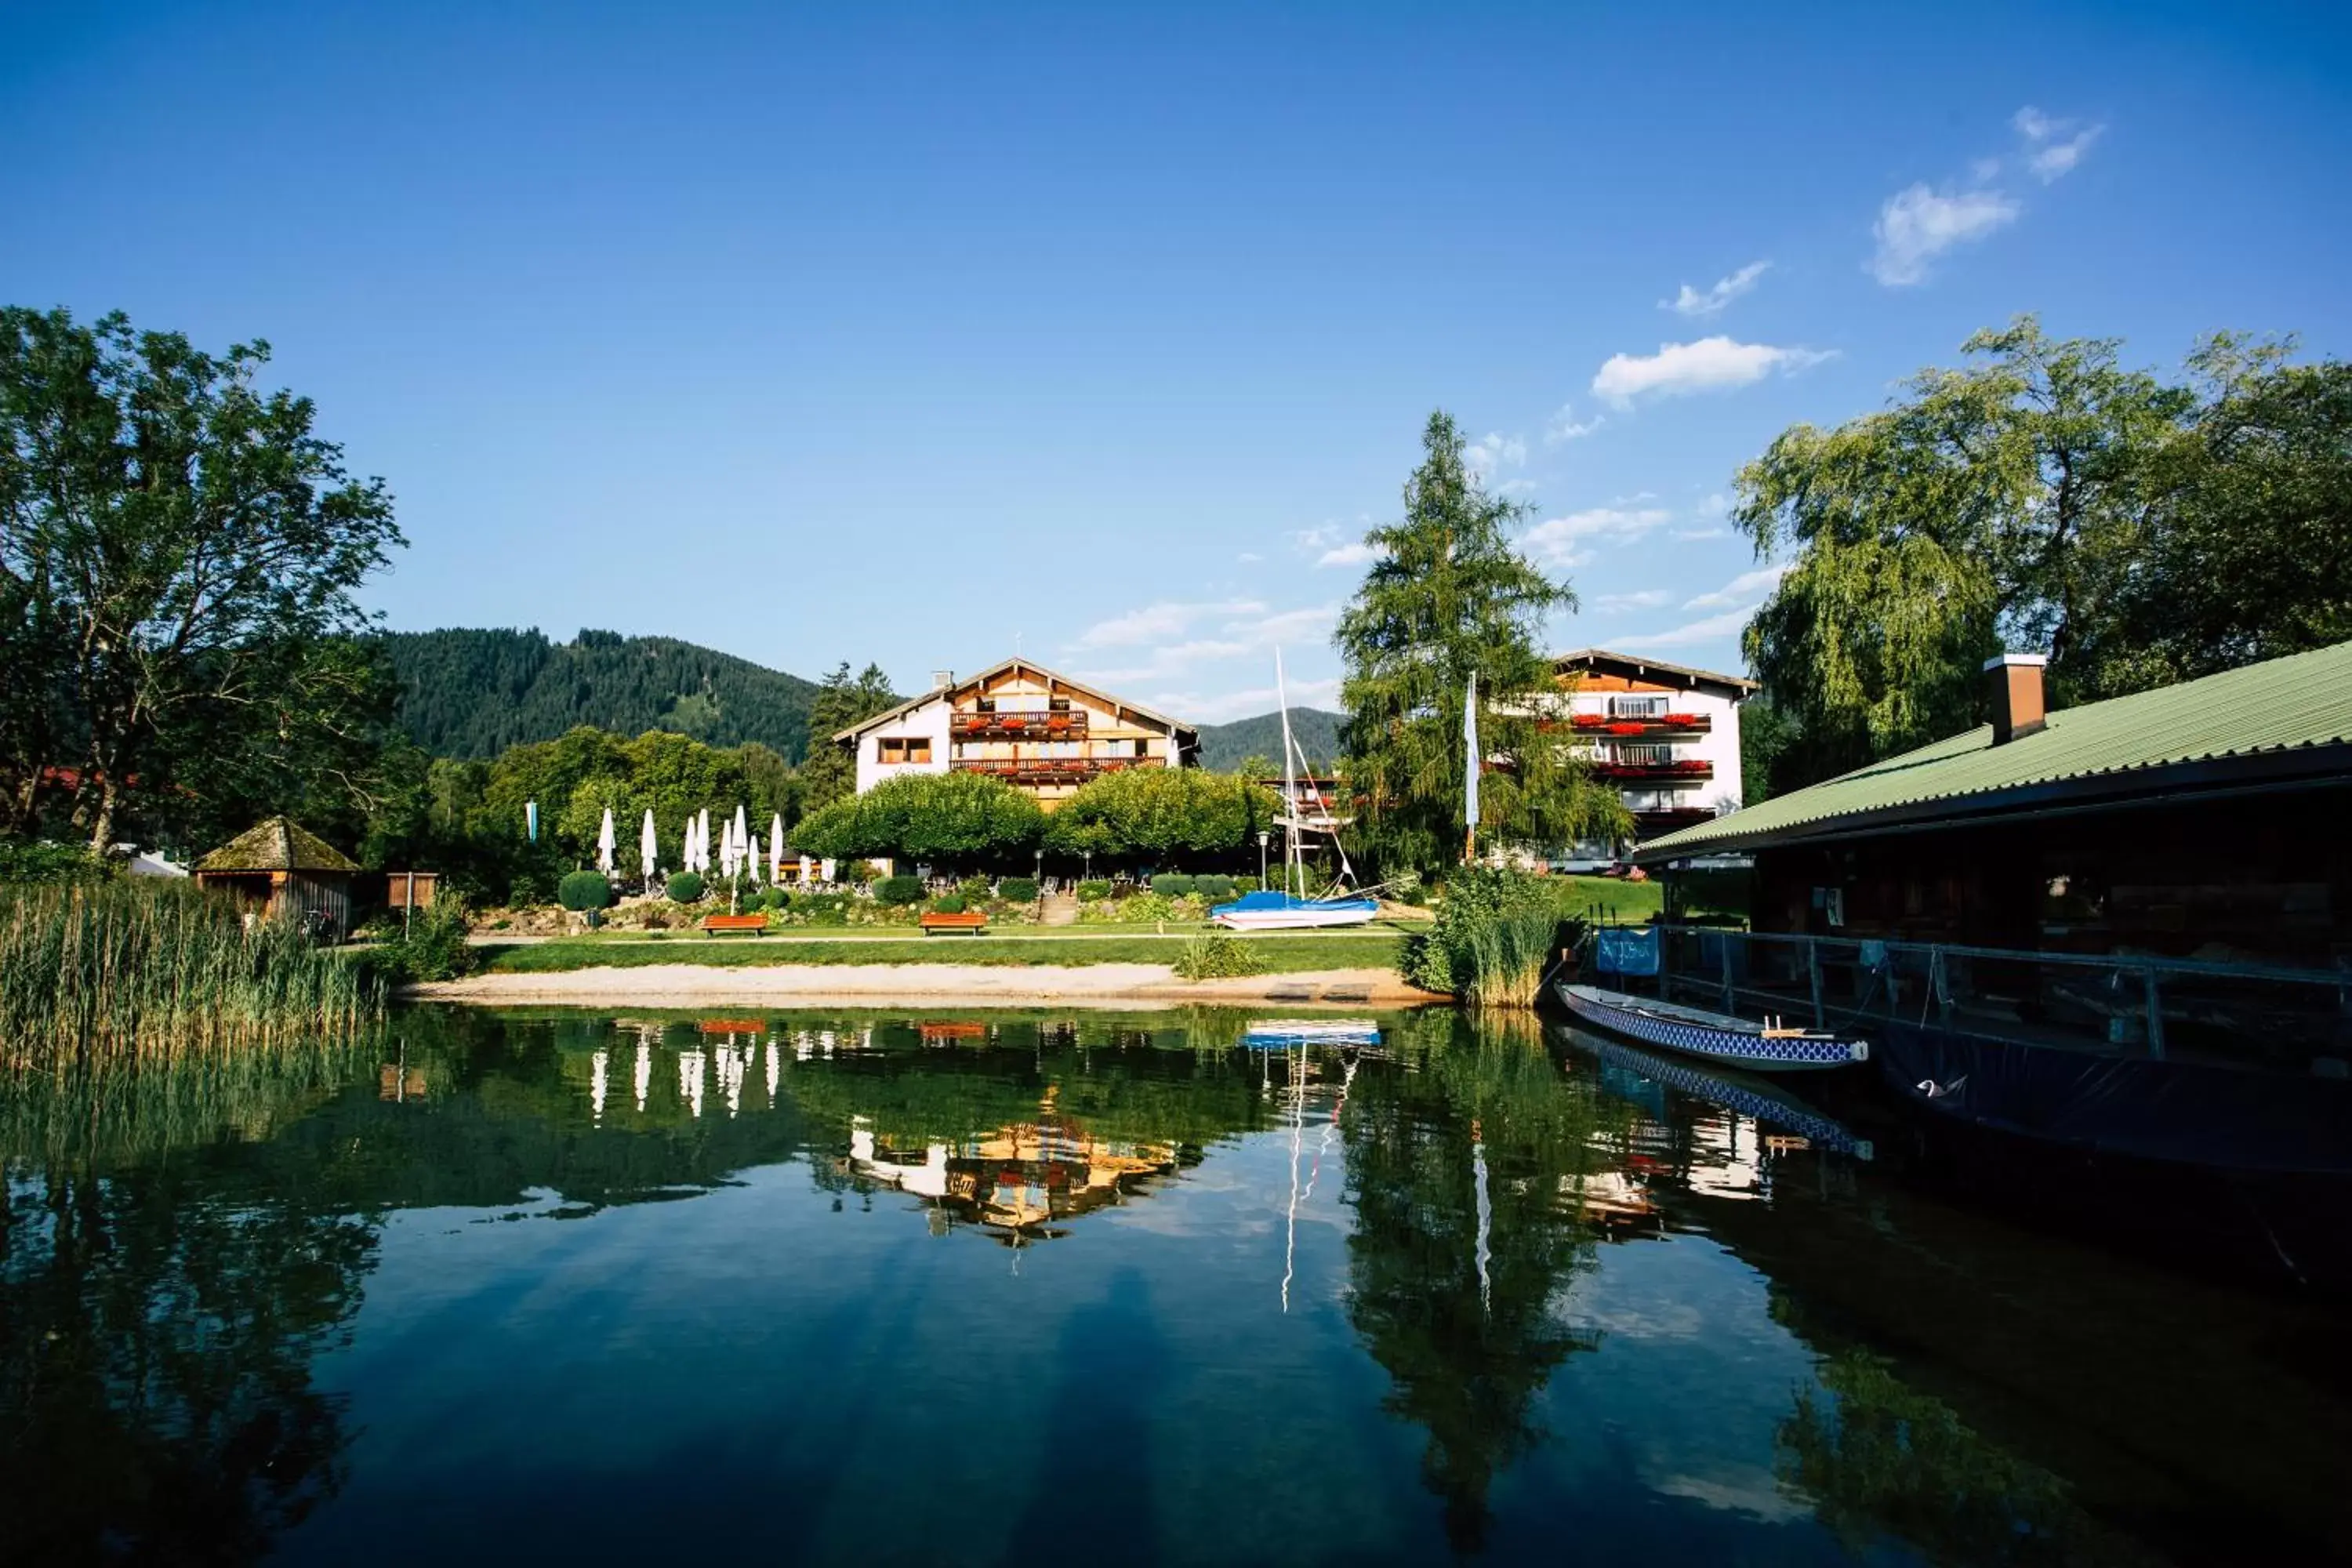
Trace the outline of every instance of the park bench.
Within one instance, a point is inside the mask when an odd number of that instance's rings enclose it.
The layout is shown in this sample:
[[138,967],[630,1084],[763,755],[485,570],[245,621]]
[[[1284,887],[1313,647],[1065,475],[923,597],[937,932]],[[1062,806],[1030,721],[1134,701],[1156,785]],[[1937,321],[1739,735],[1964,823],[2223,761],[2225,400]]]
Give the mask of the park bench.
[[924,912],[919,918],[919,923],[925,935],[941,931],[964,931],[975,936],[982,934],[987,925],[987,916],[983,911],[972,910],[954,913],[933,911]]
[[706,935],[713,936],[726,932],[740,932],[757,934],[769,929],[769,917],[764,913],[734,915],[713,914],[704,917],[700,922],[700,928]]

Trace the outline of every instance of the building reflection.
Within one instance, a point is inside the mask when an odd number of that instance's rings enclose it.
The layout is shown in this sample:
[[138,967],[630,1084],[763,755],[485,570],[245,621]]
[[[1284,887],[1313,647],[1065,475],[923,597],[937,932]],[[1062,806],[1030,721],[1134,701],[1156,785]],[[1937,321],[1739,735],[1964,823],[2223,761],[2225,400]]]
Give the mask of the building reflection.
[[853,1124],[848,1154],[836,1164],[843,1173],[918,1197],[930,1213],[935,1235],[968,1225],[1009,1246],[1064,1237],[1067,1221],[1122,1202],[1179,1169],[1180,1147],[1174,1143],[1100,1137],[1077,1120],[1056,1112],[1056,1090],[1049,1086],[1034,1121],[1010,1123],[982,1136],[900,1143],[879,1132],[862,1116]]

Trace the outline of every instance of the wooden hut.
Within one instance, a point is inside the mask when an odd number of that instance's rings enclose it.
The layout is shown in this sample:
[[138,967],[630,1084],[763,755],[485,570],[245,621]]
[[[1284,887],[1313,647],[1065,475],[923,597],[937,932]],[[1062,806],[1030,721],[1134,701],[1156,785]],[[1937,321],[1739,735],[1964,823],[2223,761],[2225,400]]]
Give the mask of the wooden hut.
[[198,861],[194,874],[200,886],[230,891],[273,915],[288,910],[322,913],[338,935],[349,931],[352,908],[352,879],[361,869],[354,861],[282,815],[267,820]]

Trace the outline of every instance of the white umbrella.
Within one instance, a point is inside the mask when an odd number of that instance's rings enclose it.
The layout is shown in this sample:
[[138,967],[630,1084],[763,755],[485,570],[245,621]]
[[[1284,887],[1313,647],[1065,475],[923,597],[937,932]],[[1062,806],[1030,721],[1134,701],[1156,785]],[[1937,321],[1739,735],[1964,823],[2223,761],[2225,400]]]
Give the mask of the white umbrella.
[[720,841],[719,854],[719,862],[722,875],[730,879],[735,876],[737,862],[737,848],[731,824],[722,818],[720,826]]
[[640,839],[640,852],[642,875],[649,880],[655,876],[657,867],[658,845],[654,816],[648,808],[644,816]]
[[739,804],[732,821],[732,834],[739,866],[752,859],[751,842],[749,836],[745,807]]
[[608,877],[613,873],[616,843],[614,816],[609,806],[604,810],[598,840],[599,869]]
[[711,867],[711,855],[709,809],[705,807],[700,810],[698,816],[697,838],[698,870],[707,874]]
[[772,884],[781,880],[783,841],[781,816],[780,813],[772,815],[769,837],[769,846],[770,880]]

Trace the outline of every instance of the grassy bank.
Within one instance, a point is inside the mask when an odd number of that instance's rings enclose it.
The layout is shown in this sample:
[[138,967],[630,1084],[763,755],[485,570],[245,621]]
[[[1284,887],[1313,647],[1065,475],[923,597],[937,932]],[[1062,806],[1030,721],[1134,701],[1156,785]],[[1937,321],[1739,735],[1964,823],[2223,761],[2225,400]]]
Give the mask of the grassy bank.
[[[1018,936],[806,939],[757,941],[684,939],[660,941],[572,938],[488,950],[487,972],[522,973],[559,973],[591,968],[680,964],[735,968],[790,965],[906,964],[968,964],[995,966],[1080,966],[1107,963],[1172,964],[1181,950],[1181,941],[1142,933],[1107,936],[1080,932]],[[1294,973],[1325,969],[1395,967],[1403,938],[1394,931],[1375,930],[1247,938],[1250,949],[1265,960],[1267,973]]]

